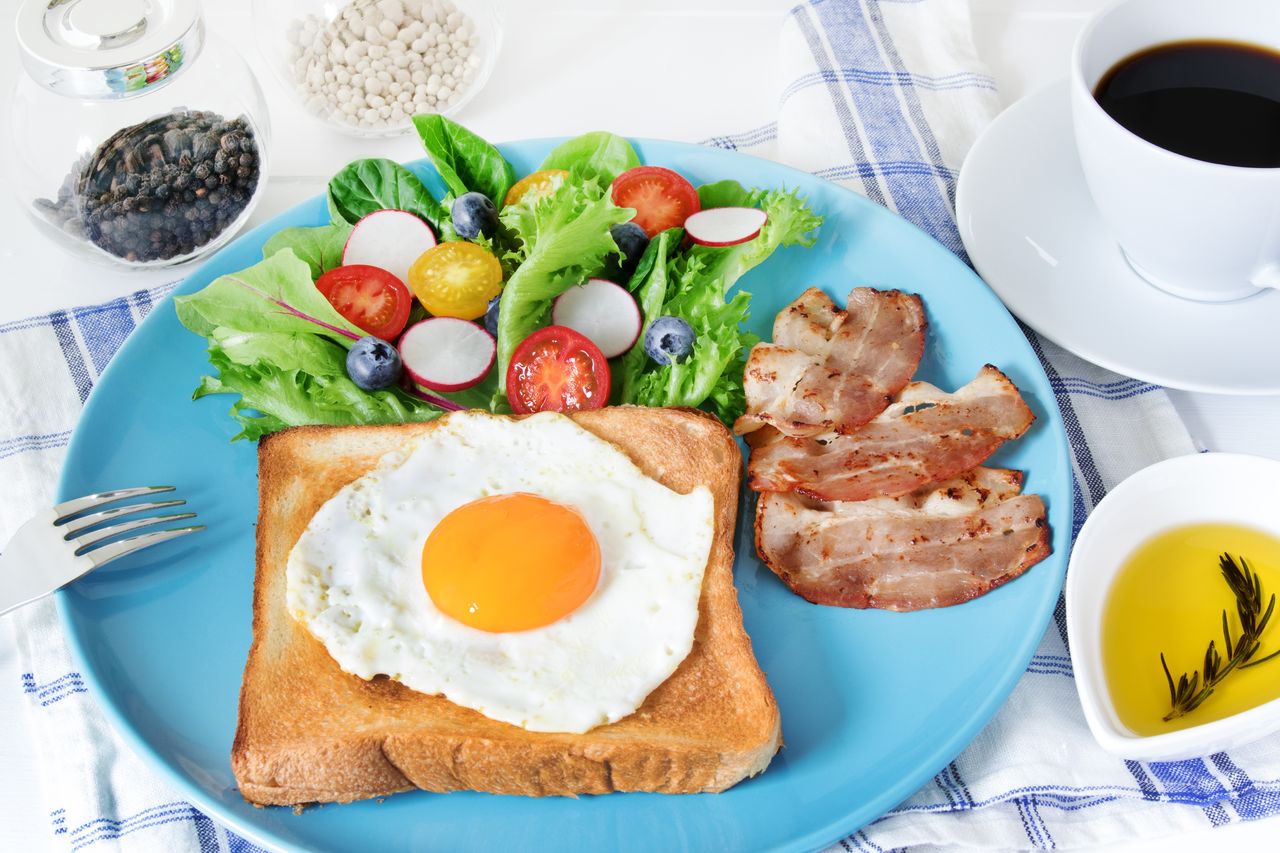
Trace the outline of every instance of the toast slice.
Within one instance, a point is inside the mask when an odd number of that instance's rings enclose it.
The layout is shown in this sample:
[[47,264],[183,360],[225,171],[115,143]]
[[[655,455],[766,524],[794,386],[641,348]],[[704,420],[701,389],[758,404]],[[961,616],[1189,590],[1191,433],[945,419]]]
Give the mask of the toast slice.
[[677,669],[632,715],[582,734],[537,733],[490,719],[441,697],[422,694],[381,676],[369,682],[341,670],[322,644],[286,611],[285,570],[287,556],[316,510],[343,486],[373,468],[383,455],[433,427],[433,423],[362,427],[298,427],[263,438],[259,448],[260,499],[252,641],[242,685],[231,763],[243,797],[260,806],[365,799],[418,788],[439,792],[464,789],[535,796],[593,794],[621,791],[678,793],[720,791],[765,768],[780,745],[779,712],[744,630],[732,576],[732,548],[742,458],[728,431],[716,420],[697,411],[626,406],[573,414],[576,423],[624,451],[645,474],[683,494],[704,483],[715,497],[715,533],[702,588],[693,649]]

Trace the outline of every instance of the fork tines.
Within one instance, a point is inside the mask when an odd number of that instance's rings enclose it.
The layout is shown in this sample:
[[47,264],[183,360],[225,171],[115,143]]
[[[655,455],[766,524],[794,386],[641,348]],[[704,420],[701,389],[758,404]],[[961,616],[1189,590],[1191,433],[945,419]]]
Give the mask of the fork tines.
[[91,512],[99,507],[122,500],[173,491],[173,486],[151,486],[108,491],[89,495],[62,503],[54,507],[57,518],[54,524],[65,529],[64,540],[76,545],[75,556],[87,556],[95,567],[147,547],[205,529],[205,525],[194,525],[143,533],[116,540],[120,535],[152,526],[194,518],[196,513],[187,512],[163,514],[116,523],[108,523],[126,515],[185,505],[185,500],[177,499],[132,504]]

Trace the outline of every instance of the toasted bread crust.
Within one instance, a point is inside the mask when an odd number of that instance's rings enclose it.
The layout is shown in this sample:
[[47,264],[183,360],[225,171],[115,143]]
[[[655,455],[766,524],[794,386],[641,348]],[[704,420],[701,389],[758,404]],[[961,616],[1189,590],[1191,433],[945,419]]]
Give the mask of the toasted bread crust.
[[264,438],[259,447],[260,503],[252,642],[242,687],[231,765],[245,799],[262,806],[331,801],[345,802],[419,788],[440,792],[463,789],[536,796],[638,791],[674,793],[720,791],[765,768],[780,745],[779,709],[750,648],[732,580],[733,540],[742,459],[731,435],[717,420],[691,410],[618,407],[574,414],[576,423],[619,447],[649,476],[684,494],[701,483],[713,491],[716,531],[703,583],[693,649],[674,674],[655,690],[632,716],[582,734],[533,733],[379,677],[369,682],[341,670],[319,641],[289,615],[285,603],[285,566],[288,554],[315,512],[338,490],[376,465],[384,454],[401,446],[408,437],[434,429],[433,423],[367,427],[298,427]]

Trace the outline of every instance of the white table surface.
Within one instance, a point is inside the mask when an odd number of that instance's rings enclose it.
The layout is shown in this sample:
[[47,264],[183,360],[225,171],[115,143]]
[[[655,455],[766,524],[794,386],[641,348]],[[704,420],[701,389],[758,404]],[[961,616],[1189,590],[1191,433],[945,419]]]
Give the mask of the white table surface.
[[[491,140],[565,135],[603,127],[627,135],[694,141],[759,126],[775,119],[775,47],[779,22],[793,0],[507,0],[505,47],[489,84],[458,118]],[[372,141],[343,137],[307,120],[264,66],[245,34],[252,31],[248,0],[205,2],[209,30],[232,37],[258,71],[271,114],[273,175],[250,224],[255,224],[322,190],[331,173],[355,157],[382,156],[403,160],[422,156],[416,138]],[[978,53],[989,63],[1007,104],[1063,76],[1076,31],[1107,0],[971,0]],[[5,276],[0,323],[74,304],[91,304],[177,277],[173,272],[123,273],[88,264],[54,250],[4,192],[0,191],[0,264]],[[4,634],[0,636],[0,850],[33,851],[65,849],[50,833],[19,690],[19,668]],[[1280,457],[1280,397],[1238,397],[1172,392],[1192,434],[1205,448]],[[1274,820],[1154,841],[1126,843],[1107,849],[1132,852],[1272,848],[1279,825]],[[18,71],[11,21],[21,0],[0,0],[0,92],[7,93],[0,109],[0,124],[7,149],[9,92]],[[685,88],[717,91],[715,103],[652,97],[652,92],[673,93]]]

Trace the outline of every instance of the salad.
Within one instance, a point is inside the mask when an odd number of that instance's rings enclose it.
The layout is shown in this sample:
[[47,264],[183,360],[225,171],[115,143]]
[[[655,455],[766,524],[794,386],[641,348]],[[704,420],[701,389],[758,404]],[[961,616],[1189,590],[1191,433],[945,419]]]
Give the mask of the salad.
[[811,245],[822,221],[795,191],[745,188],[733,180],[694,187],[676,171],[642,163],[628,140],[606,132],[585,133],[556,147],[536,171],[521,178],[496,147],[455,122],[437,115],[418,115],[414,125],[448,192],[437,200],[412,170],[387,159],[354,160],[328,183],[329,225],[282,229],[265,243],[262,261],[176,300],[177,316],[188,329],[208,339],[212,374],[203,377],[193,396],[237,394],[231,411],[245,440],[302,424],[372,424],[430,420],[449,410],[481,408],[497,412],[566,411],[615,404],[704,407],[729,425],[743,410],[742,367],[755,338],[741,328],[751,297],[745,291],[727,295],[739,278],[784,245]]

